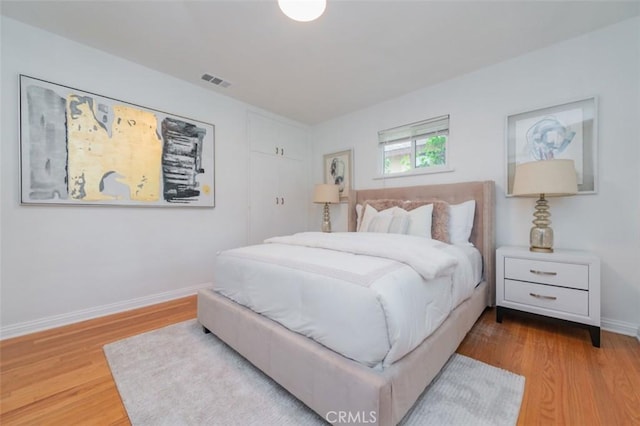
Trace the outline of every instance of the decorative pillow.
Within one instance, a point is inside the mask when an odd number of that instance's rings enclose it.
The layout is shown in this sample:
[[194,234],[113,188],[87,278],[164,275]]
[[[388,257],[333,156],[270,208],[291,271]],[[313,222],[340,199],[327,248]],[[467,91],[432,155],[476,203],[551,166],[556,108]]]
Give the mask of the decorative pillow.
[[408,211],[415,209],[428,204],[433,204],[433,211],[431,225],[431,238],[447,243],[450,241],[448,229],[449,219],[449,204],[443,200],[433,199],[428,200],[421,200],[407,201],[403,204],[403,208]]
[[391,215],[385,214],[377,214],[370,222],[367,229],[367,232],[389,233],[394,233],[405,234],[409,224],[409,216],[405,214],[395,214]]
[[387,233],[391,222],[393,218],[393,215],[388,215],[378,214],[371,219],[368,223],[367,227],[366,232]]
[[409,211],[399,208],[394,212],[394,216],[406,216],[408,219],[408,226],[405,233],[411,235],[418,236],[430,239],[432,238],[431,234],[432,224],[433,204],[428,204],[413,209]]
[[411,221],[410,215],[404,214],[399,214],[398,211],[395,211],[391,222],[389,226],[388,233],[407,234]]
[[363,205],[359,204],[356,204],[355,208],[356,212],[356,231],[360,229],[360,225],[362,220],[363,212]]
[[459,204],[449,206],[449,224],[448,228],[450,241],[453,244],[470,244],[469,240],[473,226],[475,214],[475,200],[470,200]]
[[393,207],[402,207],[404,203],[404,200],[392,199],[378,199],[376,200],[369,200],[365,201],[364,206],[369,205],[377,211],[382,211],[387,210]]
[[[420,225],[413,226],[413,231],[407,231],[412,235],[420,235],[428,238],[432,238],[446,243],[450,243],[449,232],[449,204],[443,200],[435,199],[416,200],[406,201],[395,199],[381,199],[377,200],[366,200],[363,205],[364,213],[360,225],[355,228],[359,231],[366,231],[368,227],[368,222],[373,216],[367,217],[367,225],[364,227],[362,223],[367,215],[367,206],[370,210],[369,215],[385,212],[390,213],[396,208],[400,207],[404,210],[409,212],[425,205],[432,204],[431,233],[429,234],[416,231]],[[412,229],[411,222],[408,229]]]
[[395,207],[389,208],[385,210],[379,211],[370,205],[365,201],[364,208],[364,213],[363,213],[359,228],[356,230],[359,232],[369,232],[369,226],[372,220],[379,215],[385,215],[392,216],[394,210],[399,208]]

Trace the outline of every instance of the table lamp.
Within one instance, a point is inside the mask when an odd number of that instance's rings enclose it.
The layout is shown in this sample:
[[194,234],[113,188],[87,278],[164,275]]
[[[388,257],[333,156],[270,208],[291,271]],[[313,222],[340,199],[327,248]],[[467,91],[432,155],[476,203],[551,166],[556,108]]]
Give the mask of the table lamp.
[[313,200],[314,203],[324,203],[324,210],[322,226],[322,232],[331,232],[331,227],[329,211],[329,204],[339,203],[339,189],[338,185],[328,184],[317,184],[315,188]]
[[564,196],[577,194],[577,176],[573,160],[555,159],[516,164],[512,196],[539,197],[533,214],[535,218],[532,222],[535,226],[530,229],[530,251],[537,252],[553,252],[553,231],[551,226],[549,207],[546,197]]

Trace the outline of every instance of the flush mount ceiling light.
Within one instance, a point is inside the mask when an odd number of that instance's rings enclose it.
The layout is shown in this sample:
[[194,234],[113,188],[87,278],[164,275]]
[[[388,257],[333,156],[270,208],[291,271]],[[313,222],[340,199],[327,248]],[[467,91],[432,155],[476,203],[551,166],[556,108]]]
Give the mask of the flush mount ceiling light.
[[279,7],[285,15],[294,20],[302,22],[307,22],[315,20],[322,15],[326,7],[326,0],[278,0]]

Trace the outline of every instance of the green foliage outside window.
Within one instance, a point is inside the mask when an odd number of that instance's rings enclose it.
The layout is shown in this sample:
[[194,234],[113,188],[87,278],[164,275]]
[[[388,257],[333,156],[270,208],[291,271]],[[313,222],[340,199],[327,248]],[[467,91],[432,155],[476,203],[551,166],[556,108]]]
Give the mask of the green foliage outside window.
[[384,165],[383,174],[389,174],[409,172],[414,169],[423,169],[436,166],[446,166],[446,145],[449,137],[446,134],[432,136],[412,139],[390,143],[384,146],[383,153]]
[[383,175],[395,175],[410,174],[414,172],[420,173],[439,172],[448,169],[448,154],[447,150],[449,129],[449,114],[387,129],[378,132],[378,141],[383,162]]
[[416,168],[428,167],[446,164],[446,149],[447,135],[439,135],[427,138],[425,144],[420,141],[416,141]]
[[402,171],[407,171],[411,169],[411,159],[409,154],[406,154],[400,158],[400,163],[402,167]]

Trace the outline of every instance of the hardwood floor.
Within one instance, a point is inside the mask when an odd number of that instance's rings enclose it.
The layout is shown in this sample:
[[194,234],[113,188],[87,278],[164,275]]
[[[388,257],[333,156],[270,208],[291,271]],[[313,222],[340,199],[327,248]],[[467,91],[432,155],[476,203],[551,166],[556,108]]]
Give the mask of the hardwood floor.
[[57,425],[128,425],[129,421],[112,378],[102,347],[107,343],[196,317],[196,298],[193,296],[165,303],[50,330],[6,340],[0,342],[0,425],[32,425],[36,424]]
[[587,329],[559,324],[545,318],[529,318],[513,314],[506,314],[501,324],[495,322],[495,309],[490,309],[485,312],[459,347],[458,352],[489,364],[522,375],[526,378],[525,389],[518,425],[640,425],[640,344],[636,338],[603,331],[601,335],[601,348],[593,348]]
[[[490,309],[485,312],[458,349],[460,353],[526,377],[525,393],[518,425],[640,425],[640,345],[636,338],[603,332],[600,349],[592,348],[587,330],[506,314],[502,324],[495,323],[495,311]],[[195,296],[0,342],[0,421],[1,425],[44,424],[74,425],[79,424],[116,425],[129,423],[102,350],[103,345],[117,340],[195,317],[196,311]]]

